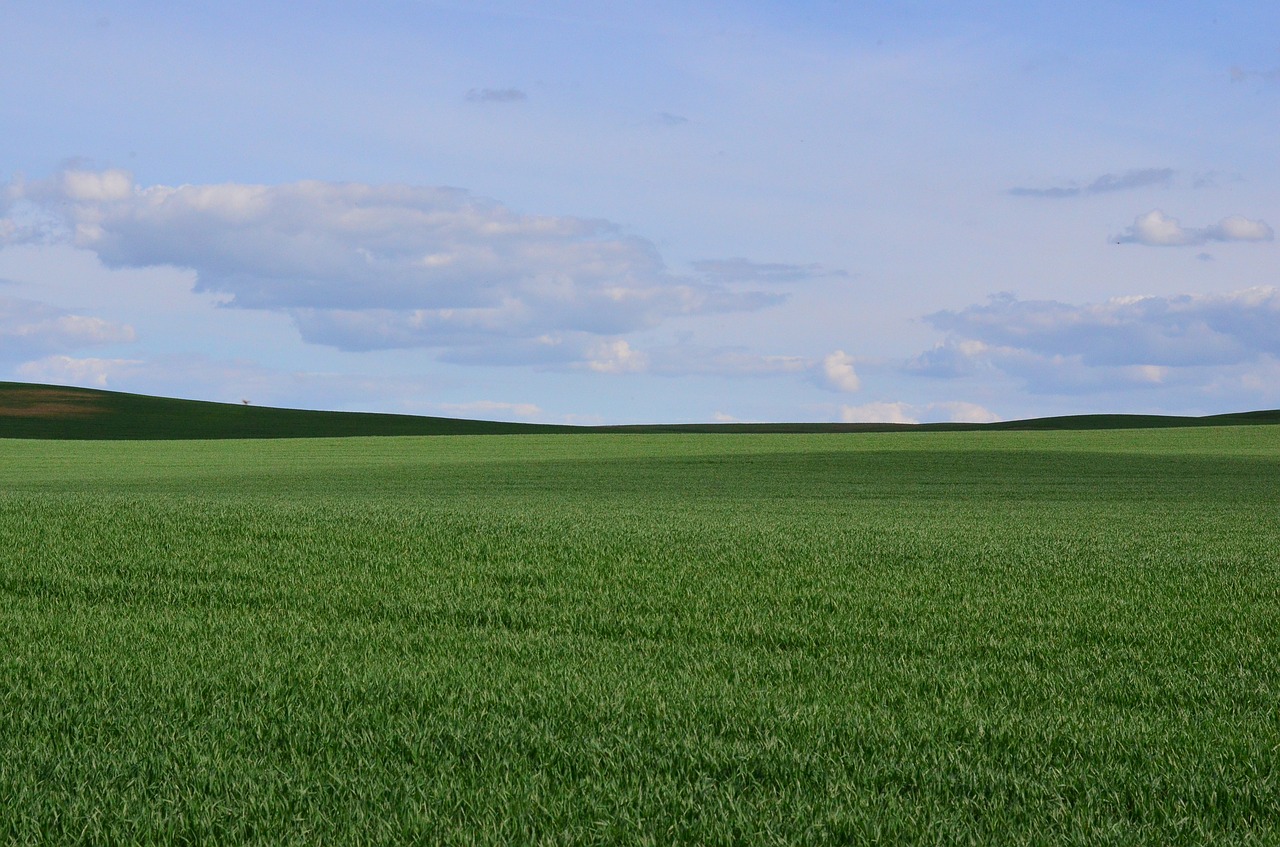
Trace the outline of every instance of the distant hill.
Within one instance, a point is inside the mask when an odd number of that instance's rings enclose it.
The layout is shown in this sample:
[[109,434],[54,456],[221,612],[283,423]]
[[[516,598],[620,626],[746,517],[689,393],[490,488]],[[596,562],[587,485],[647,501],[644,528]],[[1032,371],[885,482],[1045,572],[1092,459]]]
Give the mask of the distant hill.
[[1124,415],[1089,415],[1043,418],[987,424],[945,423],[915,425],[875,423],[788,423],[629,425],[597,427],[482,421],[442,417],[288,409],[176,399],[102,390],[0,381],[0,438],[111,440],[338,437],[359,436],[624,432],[814,433],[837,432],[1118,429],[1280,423],[1280,411],[1272,410],[1199,417]]

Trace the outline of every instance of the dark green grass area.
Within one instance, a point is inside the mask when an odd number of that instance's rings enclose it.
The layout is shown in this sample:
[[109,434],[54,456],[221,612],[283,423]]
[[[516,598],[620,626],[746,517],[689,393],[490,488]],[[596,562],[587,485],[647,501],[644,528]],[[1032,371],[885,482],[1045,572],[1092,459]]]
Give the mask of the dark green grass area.
[[1076,430],[1271,424],[1280,423],[1280,410],[1197,417],[1137,415],[1086,415],[999,422],[990,424],[954,423],[920,424],[846,423],[641,424],[590,427],[486,421],[423,416],[286,409],[175,399],[83,388],[0,382],[0,438],[91,440],[181,440],[432,435],[584,433],[834,433],[907,431]]
[[1280,428],[1224,427],[1125,431],[821,435],[610,435],[191,442],[0,442],[0,841],[5,843],[892,844],[1272,844],[1280,837]]

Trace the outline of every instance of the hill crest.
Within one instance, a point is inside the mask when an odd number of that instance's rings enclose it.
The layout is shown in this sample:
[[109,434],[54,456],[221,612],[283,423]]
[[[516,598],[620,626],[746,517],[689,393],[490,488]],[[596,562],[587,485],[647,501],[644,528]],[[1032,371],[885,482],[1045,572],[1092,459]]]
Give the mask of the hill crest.
[[1280,409],[1199,417],[1135,415],[1085,415],[1042,418],[984,424],[954,423],[912,424],[844,423],[643,424],[606,426],[579,426],[489,421],[398,414],[304,410],[158,397],[97,389],[0,381],[0,438],[99,440],[145,440],[433,435],[623,432],[818,433],[918,431],[1045,430],[1119,429],[1280,423]]

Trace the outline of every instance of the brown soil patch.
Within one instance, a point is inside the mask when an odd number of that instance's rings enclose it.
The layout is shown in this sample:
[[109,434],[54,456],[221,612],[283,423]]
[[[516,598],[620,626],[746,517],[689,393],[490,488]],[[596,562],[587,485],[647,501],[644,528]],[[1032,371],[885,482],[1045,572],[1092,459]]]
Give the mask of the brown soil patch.
[[36,417],[47,418],[86,417],[95,415],[108,411],[96,403],[97,398],[76,392],[51,389],[18,389],[10,391],[0,392],[0,417]]

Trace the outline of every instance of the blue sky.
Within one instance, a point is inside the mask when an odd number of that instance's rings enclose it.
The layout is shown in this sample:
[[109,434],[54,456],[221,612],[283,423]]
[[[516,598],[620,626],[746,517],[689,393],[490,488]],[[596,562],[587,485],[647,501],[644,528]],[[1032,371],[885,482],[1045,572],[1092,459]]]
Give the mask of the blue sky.
[[734,420],[985,420],[1087,412],[1213,413],[1280,406],[1280,190],[1280,7],[1266,3],[761,3],[453,2],[287,3],[0,2],[0,378],[259,404],[579,423]]

